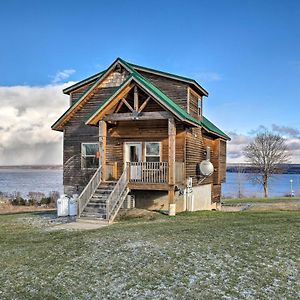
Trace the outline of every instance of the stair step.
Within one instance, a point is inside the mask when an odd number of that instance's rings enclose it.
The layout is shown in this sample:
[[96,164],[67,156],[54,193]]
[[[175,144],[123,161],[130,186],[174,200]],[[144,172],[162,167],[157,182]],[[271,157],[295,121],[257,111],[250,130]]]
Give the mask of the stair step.
[[91,200],[94,200],[91,202],[106,202],[106,201],[108,198],[108,196],[94,196],[96,195],[92,196]]
[[95,219],[106,219],[106,214],[104,213],[96,213],[86,212],[84,211],[81,215],[81,217],[85,217]]
[[110,194],[111,193],[113,189],[97,189],[95,192],[95,194]]
[[106,199],[104,199],[92,198],[89,203],[97,204],[100,205],[98,204],[102,205],[100,204],[106,204]]
[[83,211],[86,212],[98,213],[102,213],[106,214],[106,207],[100,207],[86,206]]

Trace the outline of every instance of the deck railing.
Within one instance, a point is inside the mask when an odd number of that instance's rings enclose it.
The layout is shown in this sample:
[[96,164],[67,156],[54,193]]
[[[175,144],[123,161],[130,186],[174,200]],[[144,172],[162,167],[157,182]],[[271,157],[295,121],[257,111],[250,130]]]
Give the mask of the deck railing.
[[78,198],[78,216],[79,218],[84,209],[87,204],[95,192],[101,182],[101,166],[100,166],[92,177],[89,182],[84,189]]
[[135,183],[167,183],[168,181],[168,163],[166,162],[128,162],[127,164],[129,181]]
[[123,202],[129,191],[127,186],[128,184],[128,175],[127,168],[125,168],[122,175],[121,176],[117,182],[113,190],[109,196],[106,203],[107,215],[107,220],[112,223],[117,214]]

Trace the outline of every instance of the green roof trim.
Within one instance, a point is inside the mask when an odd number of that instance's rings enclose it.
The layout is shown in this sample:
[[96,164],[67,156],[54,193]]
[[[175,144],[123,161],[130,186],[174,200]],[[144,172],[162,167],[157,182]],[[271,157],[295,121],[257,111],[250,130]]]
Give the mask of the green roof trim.
[[143,70],[146,72],[153,72],[168,76],[173,77],[179,80],[187,81],[195,85],[201,90],[202,90],[205,95],[208,96],[208,92],[195,80],[191,78],[182,76],[176,74],[163,71],[151,68],[145,67],[140,65],[134,64],[127,62],[132,68],[135,68]]
[[87,78],[72,85],[64,89],[63,88],[63,93],[67,94],[74,90],[86,84],[87,84],[92,81],[97,79],[103,75],[106,71],[107,70],[104,70]]
[[201,123],[203,126],[204,127],[209,131],[213,132],[223,137],[228,140],[230,140],[232,139],[221,130],[205,117],[203,115]]

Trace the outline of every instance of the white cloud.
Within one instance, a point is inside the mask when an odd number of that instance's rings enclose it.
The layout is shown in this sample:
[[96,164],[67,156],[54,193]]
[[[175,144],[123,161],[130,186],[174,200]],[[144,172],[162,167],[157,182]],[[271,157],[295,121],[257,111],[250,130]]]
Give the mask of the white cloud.
[[67,70],[59,71],[54,75],[56,76],[50,76],[53,77],[52,83],[57,84],[55,83],[59,83],[67,79],[73,74],[76,72],[74,69],[65,69]]
[[33,164],[62,164],[62,133],[51,130],[51,126],[68,107],[70,98],[62,93],[62,89],[74,83],[72,82],[63,84],[49,85],[40,87],[24,86],[0,87],[0,165]]

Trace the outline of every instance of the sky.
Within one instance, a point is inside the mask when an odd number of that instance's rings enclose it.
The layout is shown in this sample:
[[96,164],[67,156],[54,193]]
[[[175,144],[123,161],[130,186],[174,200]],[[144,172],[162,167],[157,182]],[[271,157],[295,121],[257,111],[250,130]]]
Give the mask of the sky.
[[68,97],[61,92],[63,88],[107,68],[118,56],[130,62],[196,79],[210,94],[204,101],[204,115],[233,138],[228,147],[228,162],[243,162],[242,150],[254,137],[259,130],[266,128],[280,134],[285,137],[294,163],[300,163],[300,83],[300,1],[295,0],[279,1],[246,1],[200,1],[125,1],[70,1],[64,0],[56,1],[11,0],[1,2],[0,18],[0,165],[31,164],[62,164],[62,133],[51,131],[50,126],[68,107]]

